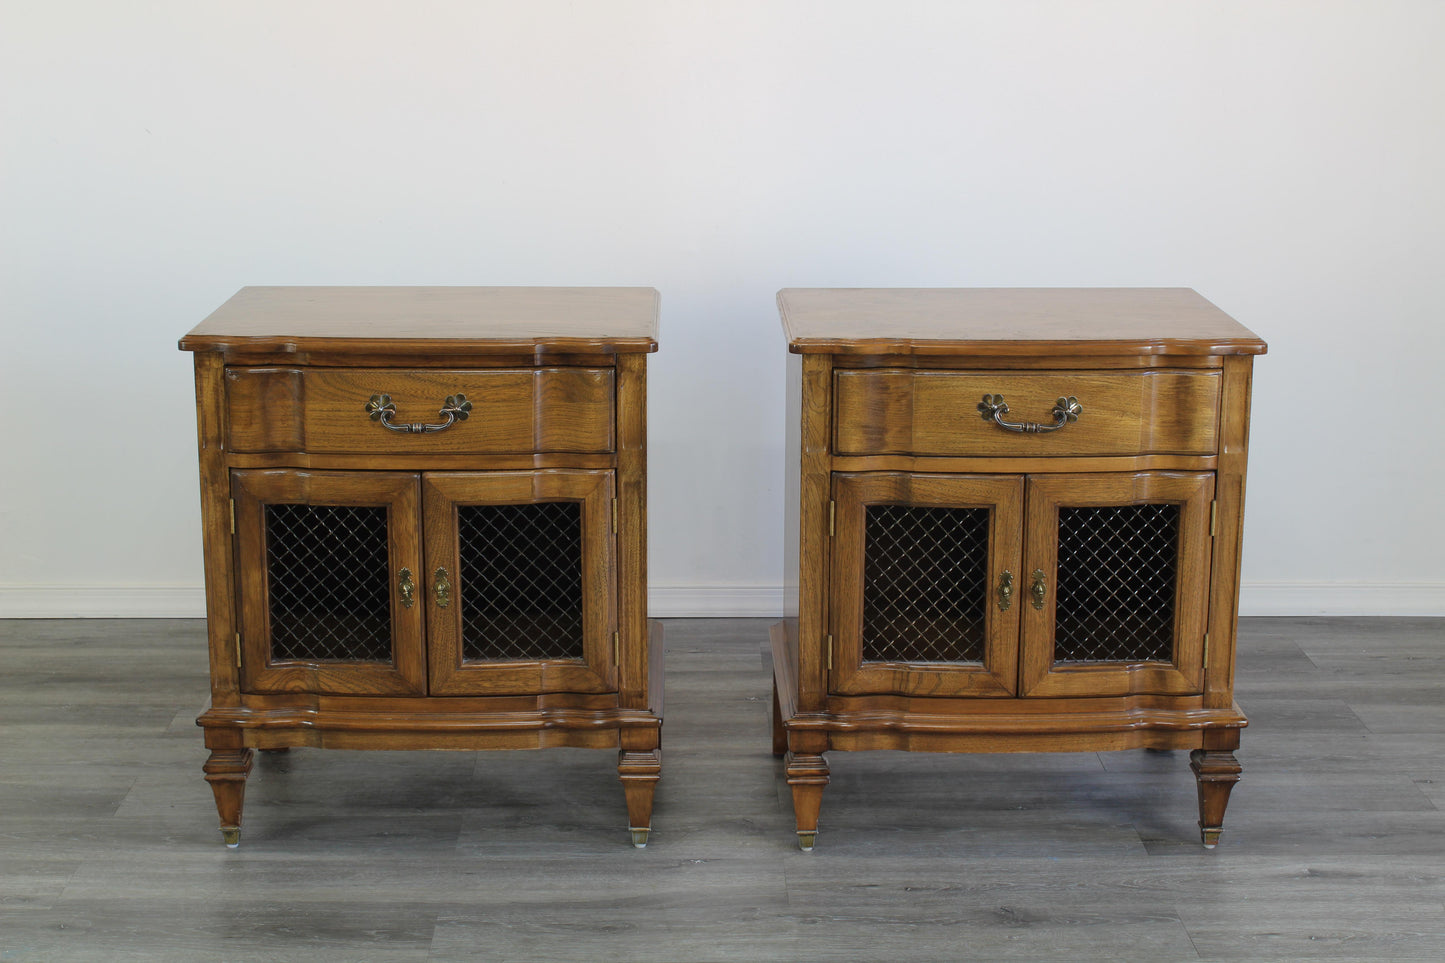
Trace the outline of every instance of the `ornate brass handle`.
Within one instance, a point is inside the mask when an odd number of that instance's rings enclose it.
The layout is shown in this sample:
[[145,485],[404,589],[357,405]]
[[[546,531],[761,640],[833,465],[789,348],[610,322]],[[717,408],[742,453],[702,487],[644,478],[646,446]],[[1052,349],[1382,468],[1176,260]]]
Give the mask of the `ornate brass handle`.
[[1036,569],[1032,574],[1032,582],[1030,590],[1033,607],[1037,610],[1043,610],[1046,596],[1046,575],[1041,569]]
[[410,609],[414,603],[415,584],[409,569],[404,567],[400,571],[399,591],[402,607]]
[[1013,594],[1013,581],[1014,577],[1010,571],[1005,570],[1000,577],[997,593],[997,603],[1000,611],[1006,611],[1010,608]]
[[434,595],[437,608],[447,608],[450,603],[450,592],[451,588],[448,574],[444,566],[436,569],[434,585]]
[[1010,411],[1002,395],[985,394],[978,408],[984,421],[991,421],[1005,430],[1021,433],[1045,433],[1055,431],[1077,420],[1082,411],[1082,407],[1075,397],[1059,398],[1051,411],[1054,421],[1051,425],[1029,422],[1005,422],[1002,416]]
[[396,413],[395,404],[387,393],[372,395],[364,407],[372,421],[376,421],[389,430],[404,433],[436,433],[451,427],[456,422],[468,419],[473,404],[461,393],[447,396],[439,413],[446,421],[439,424],[407,423],[396,423],[392,421]]

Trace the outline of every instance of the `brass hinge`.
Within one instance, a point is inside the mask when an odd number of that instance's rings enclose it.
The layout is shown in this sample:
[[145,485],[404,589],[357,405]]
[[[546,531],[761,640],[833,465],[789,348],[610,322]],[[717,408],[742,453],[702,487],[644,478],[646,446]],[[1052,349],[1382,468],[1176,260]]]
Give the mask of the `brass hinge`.
[[1217,509],[1217,500],[1212,500],[1210,508],[1210,536],[1214,538],[1216,529]]
[[1210,641],[1209,634],[1205,633],[1204,637],[1203,660],[1203,665],[1206,670],[1209,666],[1209,647]]
[[616,666],[620,665],[619,655],[620,643],[620,633],[615,631],[613,635],[612,660],[612,664]]
[[618,507],[617,498],[611,499],[611,529],[613,534],[616,534],[618,530]]
[[830,499],[829,508],[829,536],[832,537],[835,535],[836,502]]
[[236,650],[236,667],[241,669],[241,637],[238,631],[235,636]]
[[236,532],[236,508],[234,499],[229,499],[230,523],[230,531],[233,536]]
[[827,641],[826,664],[827,669],[831,671],[833,668],[833,636],[827,635]]

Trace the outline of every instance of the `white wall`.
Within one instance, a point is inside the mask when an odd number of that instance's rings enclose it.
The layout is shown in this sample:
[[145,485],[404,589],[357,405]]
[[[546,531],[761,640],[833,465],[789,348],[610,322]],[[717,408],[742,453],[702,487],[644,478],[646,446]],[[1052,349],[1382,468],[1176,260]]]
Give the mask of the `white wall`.
[[1436,368],[1445,353],[1439,278],[1445,259],[1445,2],[1392,0],[763,2],[102,2],[2,0],[0,51],[0,615],[199,614],[200,561],[190,357],[174,350],[177,338],[243,284],[616,284],[657,286],[663,293],[662,351],[651,359],[652,570],[657,614],[775,612],[780,578],[783,345],[772,297],[782,285],[1192,285],[1271,342],[1257,369],[1245,565],[1245,612],[1445,613],[1445,441]]

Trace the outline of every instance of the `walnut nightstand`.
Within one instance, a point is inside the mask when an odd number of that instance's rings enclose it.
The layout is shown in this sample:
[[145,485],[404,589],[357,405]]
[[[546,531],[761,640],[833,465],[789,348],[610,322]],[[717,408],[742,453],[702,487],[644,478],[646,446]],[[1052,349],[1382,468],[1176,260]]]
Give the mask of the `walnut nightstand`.
[[1188,289],[791,289],[777,298],[789,344],[786,617],[773,631],[774,752],[786,755],[800,844],[814,846],[829,750],[893,749],[950,752],[1058,752],[1143,748],[1192,750],[1203,842],[1213,847],[1239,767],[1233,754],[1246,721],[1232,692],[1252,360],[1265,342]]
[[227,844],[238,843],[244,790],[254,749],[499,749],[569,746],[617,749],[632,841],[645,846],[660,763],[662,632],[646,616],[646,354],[656,350],[658,296],[652,289],[599,288],[245,287],[179,342],[195,363],[212,699],[198,720],[211,753],[205,766]]

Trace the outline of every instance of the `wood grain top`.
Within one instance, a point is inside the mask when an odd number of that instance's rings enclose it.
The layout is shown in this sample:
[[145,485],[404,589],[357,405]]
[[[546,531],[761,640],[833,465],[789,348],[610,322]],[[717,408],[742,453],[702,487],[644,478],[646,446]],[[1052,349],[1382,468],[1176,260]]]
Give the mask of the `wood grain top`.
[[348,351],[404,345],[413,350],[438,350],[470,354],[651,352],[657,349],[659,294],[653,288],[571,287],[402,287],[398,286],[244,287],[179,342],[181,350],[198,351],[234,349],[305,352]]
[[1263,354],[1267,347],[1261,339],[1190,288],[906,288],[867,289],[782,289],[777,298],[784,328],[793,353],[1022,355],[1064,349],[1075,355],[1116,354]]

